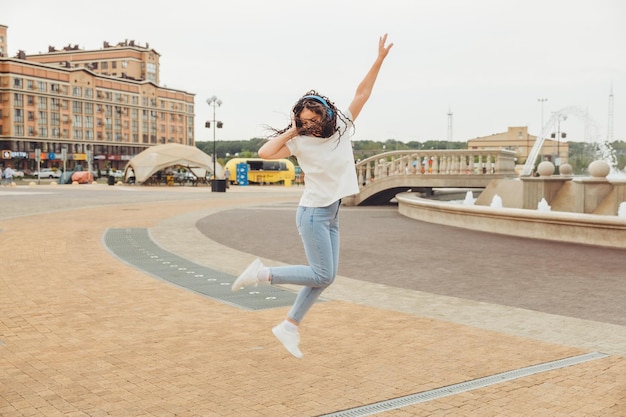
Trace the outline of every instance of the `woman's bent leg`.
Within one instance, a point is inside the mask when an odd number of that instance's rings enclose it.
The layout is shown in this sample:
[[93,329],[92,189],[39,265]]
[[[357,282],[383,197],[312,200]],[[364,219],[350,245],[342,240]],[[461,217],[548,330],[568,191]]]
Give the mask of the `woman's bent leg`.
[[327,286],[333,283],[337,270],[339,247],[338,212],[340,201],[329,206],[321,208],[299,207],[296,219],[299,231],[310,266],[291,266],[271,268],[271,283],[276,284],[293,284],[305,286],[298,295],[288,315],[293,320],[299,323]]

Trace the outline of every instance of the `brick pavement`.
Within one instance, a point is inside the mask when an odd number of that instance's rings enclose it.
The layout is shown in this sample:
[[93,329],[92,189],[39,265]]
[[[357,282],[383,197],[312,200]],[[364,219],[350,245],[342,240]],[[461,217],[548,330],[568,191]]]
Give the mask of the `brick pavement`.
[[[274,339],[269,329],[285,315],[286,309],[247,312],[157,280],[118,261],[103,246],[102,237],[107,228],[147,227],[160,245],[233,275],[254,255],[223,246],[189,227],[193,220],[228,209],[297,201],[297,190],[241,189],[224,194],[205,193],[200,189],[153,190],[94,187],[100,195],[81,196],[86,187],[67,191],[75,194],[68,200],[65,189],[38,187],[43,195],[1,197],[3,203],[22,198],[22,207],[0,208],[0,242],[2,249],[0,281],[0,416],[315,416],[588,352],[585,348],[477,327],[421,314],[413,298],[401,308],[387,308],[379,299],[394,296],[395,288],[367,286],[344,276],[327,295],[329,301],[316,305],[302,327],[303,360],[292,359]],[[383,413],[389,416],[626,416],[626,360],[613,356]],[[359,293],[359,287],[372,290],[357,300],[347,297]],[[48,203],[57,208],[50,213],[40,207]],[[406,298],[414,292],[406,289],[398,299]]]

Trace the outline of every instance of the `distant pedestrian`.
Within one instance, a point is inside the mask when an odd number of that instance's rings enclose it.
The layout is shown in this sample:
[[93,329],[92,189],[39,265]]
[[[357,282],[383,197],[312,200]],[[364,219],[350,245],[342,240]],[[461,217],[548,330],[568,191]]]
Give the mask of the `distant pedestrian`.
[[7,166],[4,171],[2,175],[4,179],[5,186],[9,186],[12,185],[14,172],[10,166]]
[[359,192],[351,141],[353,124],[370,96],[380,69],[393,44],[386,45],[387,34],[379,39],[377,59],[357,88],[354,98],[345,113],[337,109],[327,97],[319,95],[316,91],[309,91],[297,101],[292,110],[291,123],[287,128],[277,131],[274,137],[259,149],[258,154],[262,159],[281,159],[292,155],[296,157],[302,170],[306,175],[305,188],[296,213],[296,222],[309,264],[267,268],[257,259],[237,278],[232,287],[233,291],[260,283],[275,284],[293,284],[303,286],[285,320],[272,329],[273,333],[291,354],[300,359],[303,355],[299,348],[299,337],[298,327],[305,315],[321,294],[334,280],[337,273],[339,254],[339,234],[338,213],[342,198]]

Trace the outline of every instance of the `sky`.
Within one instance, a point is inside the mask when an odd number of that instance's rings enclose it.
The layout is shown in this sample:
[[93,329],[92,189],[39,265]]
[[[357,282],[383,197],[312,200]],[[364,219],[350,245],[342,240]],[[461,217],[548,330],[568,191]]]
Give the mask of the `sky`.
[[609,133],[609,94],[613,93],[613,140],[626,140],[626,2],[620,0],[387,0],[378,3],[368,0],[323,0],[300,2],[284,0],[149,0],[110,0],[99,5],[81,0],[21,0],[3,4],[0,24],[8,26],[8,55],[15,56],[20,49],[31,55],[71,44],[87,50],[102,48],[103,40],[113,44],[129,39],[151,47],[159,53],[161,85],[195,94],[196,141],[213,141],[213,130],[204,128],[205,121],[213,119],[213,109],[205,101],[214,94],[224,103],[216,109],[216,117],[225,127],[216,130],[216,140],[243,140],[270,135],[267,127],[284,128],[289,122],[289,113],[296,100],[312,88],[331,99],[341,110],[348,107],[358,85],[376,58],[379,35],[387,33],[394,45],[379,74],[372,96],[356,121],[354,140],[403,141],[448,140],[461,141],[507,131],[508,126],[527,126],[533,136],[557,127],[546,127],[556,111],[568,117],[559,124],[569,141],[607,140]]

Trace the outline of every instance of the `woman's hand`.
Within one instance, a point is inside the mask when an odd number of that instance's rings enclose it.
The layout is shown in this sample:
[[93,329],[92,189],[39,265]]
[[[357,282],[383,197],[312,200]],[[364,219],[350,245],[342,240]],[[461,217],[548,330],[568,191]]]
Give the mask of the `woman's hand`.
[[393,43],[388,44],[390,45],[385,46],[388,34],[384,34],[383,36],[379,38],[378,53],[378,55],[379,59],[384,60],[393,46]]
[[285,145],[289,140],[298,135],[298,130],[296,126],[296,118],[294,112],[291,115],[291,124],[288,129],[264,144],[258,151],[258,156],[263,159],[278,159],[285,158],[291,155],[289,148]]

